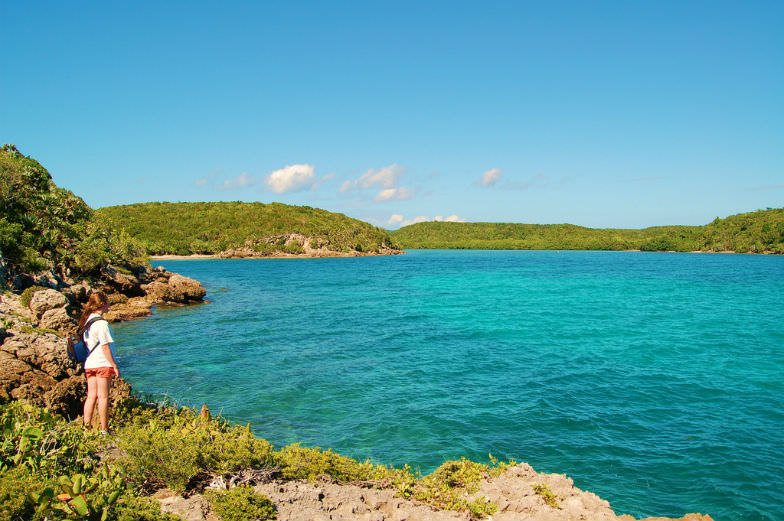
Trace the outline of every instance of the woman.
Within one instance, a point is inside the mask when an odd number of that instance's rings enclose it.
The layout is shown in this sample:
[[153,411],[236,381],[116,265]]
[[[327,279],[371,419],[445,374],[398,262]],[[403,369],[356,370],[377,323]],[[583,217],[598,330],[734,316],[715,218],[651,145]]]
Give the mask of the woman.
[[84,365],[88,387],[87,397],[84,405],[83,420],[85,427],[91,427],[95,405],[97,401],[101,432],[102,436],[108,433],[109,390],[113,376],[120,377],[120,372],[115,361],[113,350],[114,341],[107,321],[102,319],[102,315],[109,310],[108,298],[103,292],[95,291],[90,296],[84,308],[79,324],[79,332],[83,329],[88,322],[95,318],[83,333],[84,341],[89,353]]

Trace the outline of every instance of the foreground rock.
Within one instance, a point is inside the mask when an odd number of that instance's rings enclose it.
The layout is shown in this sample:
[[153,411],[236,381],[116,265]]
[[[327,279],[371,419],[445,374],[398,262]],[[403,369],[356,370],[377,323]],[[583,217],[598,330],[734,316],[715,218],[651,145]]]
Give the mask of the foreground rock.
[[[323,482],[311,483],[303,481],[273,481],[255,486],[255,492],[266,495],[275,505],[278,519],[289,521],[402,521],[406,520],[437,521],[467,521],[471,518],[465,512],[439,511],[427,505],[395,496],[395,491],[390,489],[377,489]],[[483,479],[477,494],[498,505],[498,510],[490,519],[497,521],[635,521],[634,517],[627,515],[616,515],[608,503],[592,493],[575,488],[572,480],[563,475],[538,473],[529,465],[523,463],[509,469],[499,477]],[[184,498],[167,491],[156,493],[164,512],[176,515],[188,521],[212,521],[217,519],[209,510],[209,503],[199,494]],[[533,488],[538,485],[544,485],[557,497],[558,507],[550,506]],[[712,521],[709,515],[688,514],[677,521]],[[676,521],[670,518],[645,518],[645,521]]]

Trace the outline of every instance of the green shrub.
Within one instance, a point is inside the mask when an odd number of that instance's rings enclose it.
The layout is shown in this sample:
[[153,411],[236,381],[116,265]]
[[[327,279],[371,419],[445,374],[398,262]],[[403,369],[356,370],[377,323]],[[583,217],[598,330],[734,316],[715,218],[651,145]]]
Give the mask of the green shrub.
[[470,461],[464,458],[459,461],[448,461],[443,464],[431,474],[417,481],[412,487],[411,494],[414,498],[440,509],[459,511],[467,511],[472,519],[481,519],[493,514],[497,510],[497,506],[482,496],[469,501],[467,497],[477,492],[479,488],[479,482],[486,477],[494,477],[499,475],[515,462],[501,463],[490,455],[491,464],[487,465]]
[[119,500],[115,505],[114,514],[116,521],[180,521],[179,517],[169,514],[161,512],[160,504],[157,500],[147,497],[141,497],[133,495],[127,495]]
[[549,487],[545,484],[537,484],[533,486],[533,488],[535,493],[543,498],[546,504],[552,508],[556,509],[560,509],[558,498],[550,491]]
[[393,471],[388,467],[374,464],[370,461],[360,462],[354,459],[334,453],[331,449],[323,451],[318,447],[312,448],[303,447],[299,444],[294,444],[284,448],[276,454],[278,466],[285,479],[303,479],[313,481],[320,477],[325,475],[337,482],[342,483],[373,481],[383,481],[391,478]]
[[144,491],[152,491],[165,486],[177,492],[184,492],[191,480],[205,470],[203,453],[204,447],[210,441],[205,432],[185,433],[178,424],[170,427],[158,426],[154,421],[145,426],[130,426],[122,429],[118,438],[118,446],[127,456],[119,462],[130,485]]
[[38,490],[40,483],[30,474],[28,469],[21,467],[17,467],[4,471],[0,471],[0,520],[7,521],[27,521],[35,518],[36,504],[29,498],[29,494]]
[[54,416],[44,409],[20,402],[12,401],[7,404],[0,405],[0,428],[2,432],[2,443],[0,443],[0,471],[13,467],[22,466],[45,477],[53,477],[59,474],[90,471],[94,468],[95,462],[92,456],[97,447],[95,439],[87,435],[79,425],[66,422],[61,416]]
[[259,521],[276,519],[276,511],[272,502],[264,495],[256,494],[251,486],[237,486],[225,491],[211,491],[207,493],[212,509],[222,521]]
[[304,253],[304,249],[301,243],[297,241],[293,241],[292,243],[286,244],[281,247],[281,251],[290,254],[300,254]]
[[220,418],[212,419],[196,415],[189,409],[174,411],[171,407],[162,410],[137,408],[134,419],[120,429],[118,439],[119,446],[127,456],[120,462],[131,484],[141,490],[151,491],[164,486],[179,492],[185,491],[194,478],[207,473],[224,473],[247,468],[258,468],[272,465],[274,461],[271,444],[265,440],[255,438],[247,426],[233,426]]
[[266,440],[254,437],[249,426],[231,426],[219,421],[213,420],[210,432],[211,443],[205,449],[205,465],[211,472],[223,473],[246,468],[257,468],[271,466],[274,462],[272,445]]

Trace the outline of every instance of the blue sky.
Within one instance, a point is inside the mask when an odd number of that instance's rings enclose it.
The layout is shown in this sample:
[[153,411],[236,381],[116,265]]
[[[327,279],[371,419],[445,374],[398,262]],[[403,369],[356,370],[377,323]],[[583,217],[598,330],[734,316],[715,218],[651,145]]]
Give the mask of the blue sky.
[[14,2],[3,0],[0,21],[0,140],[43,162],[59,185],[70,189],[94,207],[150,201],[275,201],[321,207],[389,228],[424,219],[540,223],[570,223],[593,227],[637,228],[670,224],[705,224],[716,217],[784,205],[784,2],[659,1],[501,2]]

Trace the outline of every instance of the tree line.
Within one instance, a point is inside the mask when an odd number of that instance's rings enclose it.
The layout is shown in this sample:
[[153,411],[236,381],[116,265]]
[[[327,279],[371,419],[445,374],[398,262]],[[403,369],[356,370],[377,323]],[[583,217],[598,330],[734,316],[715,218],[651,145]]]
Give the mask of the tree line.
[[718,218],[704,226],[664,226],[641,229],[595,229],[566,224],[543,225],[512,223],[486,223],[426,222],[404,227],[390,234],[405,249],[517,249],[540,250],[627,250],[688,252],[693,251],[730,251],[746,253],[784,253],[784,208],[769,209],[735,215],[722,219]]

